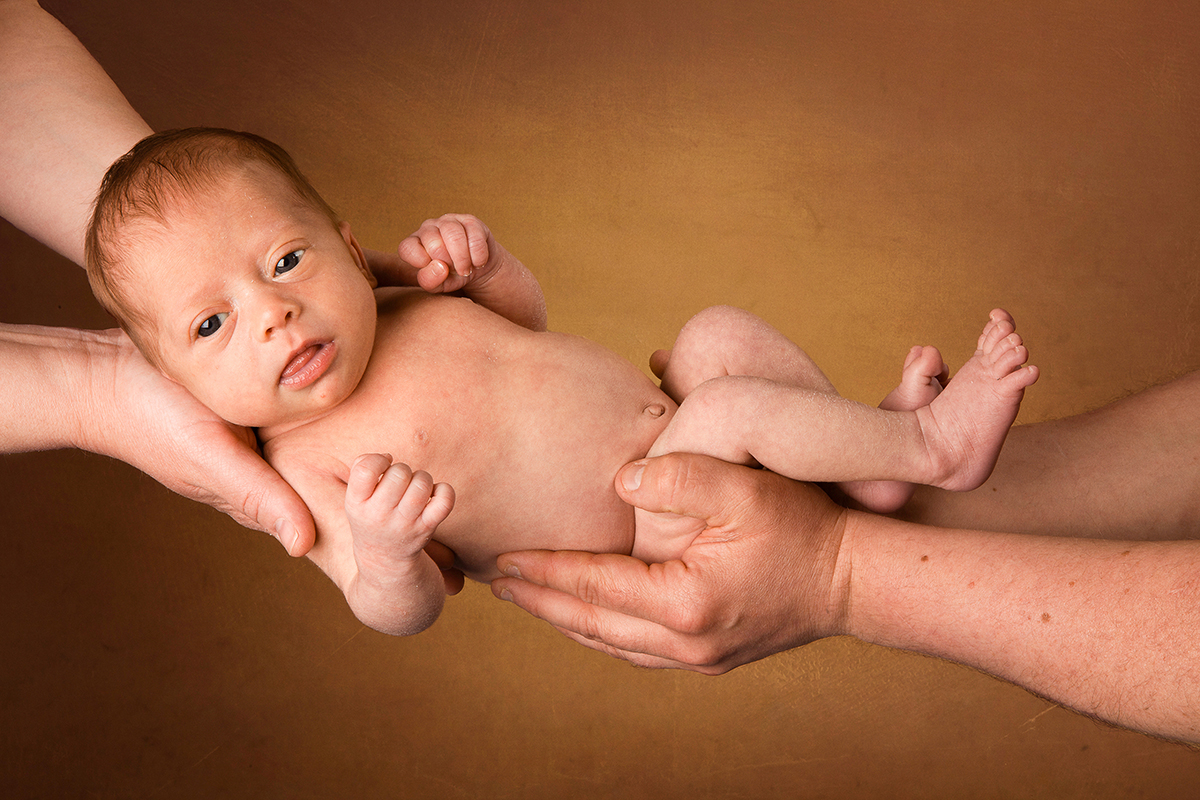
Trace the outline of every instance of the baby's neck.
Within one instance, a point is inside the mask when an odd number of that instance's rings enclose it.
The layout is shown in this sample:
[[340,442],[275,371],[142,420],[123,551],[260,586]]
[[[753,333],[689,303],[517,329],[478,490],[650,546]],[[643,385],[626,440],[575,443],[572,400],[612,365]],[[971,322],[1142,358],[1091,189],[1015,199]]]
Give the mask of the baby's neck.
[[272,440],[280,436],[308,425],[321,419],[336,411],[341,403],[318,414],[298,420],[290,420],[266,426],[253,428],[260,446],[264,446]]

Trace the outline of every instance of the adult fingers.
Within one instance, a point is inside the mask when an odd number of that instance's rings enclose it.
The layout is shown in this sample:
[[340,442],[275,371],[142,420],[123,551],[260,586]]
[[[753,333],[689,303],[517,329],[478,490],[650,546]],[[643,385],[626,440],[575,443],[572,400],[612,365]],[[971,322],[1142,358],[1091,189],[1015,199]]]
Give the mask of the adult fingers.
[[502,564],[511,557],[510,567],[520,562],[531,574],[493,580],[492,591],[500,599],[511,601],[527,612],[546,621],[571,638],[587,646],[644,666],[710,668],[714,659],[708,651],[702,652],[689,630],[694,624],[676,615],[674,610],[691,606],[683,597],[664,598],[665,586],[653,575],[654,568],[626,556],[596,556],[586,553],[533,551],[502,556]]
[[643,652],[624,650],[608,644],[603,641],[589,638],[573,631],[562,628],[556,628],[560,633],[581,645],[605,654],[628,662],[636,666],[654,669],[688,669],[696,671],[704,671],[692,665]]
[[[535,615],[552,623],[614,643],[606,634],[620,625],[591,628],[589,624],[601,618],[612,623],[620,618],[639,619],[686,633],[704,626],[697,617],[700,598],[694,596],[695,577],[688,566],[679,561],[648,565],[630,556],[566,551],[525,551],[500,555],[497,565],[506,576],[492,581],[493,593],[502,599],[511,600]],[[593,617],[586,611],[592,607],[614,613]],[[539,587],[550,590],[553,594],[532,590],[528,587]]]

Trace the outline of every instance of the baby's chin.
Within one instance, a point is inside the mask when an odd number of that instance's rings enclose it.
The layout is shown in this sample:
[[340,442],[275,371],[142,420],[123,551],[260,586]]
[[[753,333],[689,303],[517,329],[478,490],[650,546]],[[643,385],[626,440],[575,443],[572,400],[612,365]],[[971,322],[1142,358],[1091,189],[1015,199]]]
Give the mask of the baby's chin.
[[323,402],[305,404],[301,407],[292,409],[279,409],[272,415],[245,416],[244,419],[258,420],[257,424],[236,422],[229,417],[221,416],[231,423],[255,429],[261,444],[282,434],[321,419],[338,407],[353,391],[345,392],[346,398],[341,395],[323,398]]

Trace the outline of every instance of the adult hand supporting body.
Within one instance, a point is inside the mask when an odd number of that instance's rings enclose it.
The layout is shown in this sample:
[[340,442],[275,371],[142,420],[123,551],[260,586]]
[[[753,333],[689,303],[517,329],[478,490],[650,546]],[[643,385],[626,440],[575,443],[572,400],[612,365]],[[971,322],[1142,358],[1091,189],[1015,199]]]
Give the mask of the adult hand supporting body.
[[498,566],[510,576],[493,582],[493,593],[548,621],[579,642],[644,666],[679,667],[715,673],[827,636],[843,634],[961,662],[1012,681],[1074,709],[1130,728],[1189,741],[1200,741],[1200,677],[1196,673],[1200,611],[1194,578],[1200,559],[1200,542],[1133,542],[939,529],[840,508],[818,490],[771,474],[691,455],[675,454],[626,466],[618,476],[618,491],[626,501],[650,511],[682,514],[706,520],[707,530],[679,561],[650,566],[625,556],[538,552],[502,555]]
[[838,559],[846,515],[818,489],[768,472],[739,467],[706,457],[676,454],[630,464],[618,474],[618,490],[624,500],[650,511],[673,513],[704,519],[707,527],[679,561],[648,565],[623,555],[536,551],[501,556],[499,569],[522,580],[503,578],[493,582],[494,593],[549,621],[574,640],[642,666],[686,668],[715,675],[774,653],[842,632],[845,598],[839,595]]

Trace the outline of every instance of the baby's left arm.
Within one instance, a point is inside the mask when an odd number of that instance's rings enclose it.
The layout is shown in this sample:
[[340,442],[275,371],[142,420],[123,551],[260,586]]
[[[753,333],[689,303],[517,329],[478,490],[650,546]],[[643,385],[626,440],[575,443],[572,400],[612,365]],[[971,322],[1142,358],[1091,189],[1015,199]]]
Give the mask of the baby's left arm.
[[310,506],[317,524],[317,540],[308,555],[342,591],[354,615],[370,628],[393,635],[412,635],[430,626],[441,612],[445,597],[461,589],[461,574],[450,568],[451,551],[431,540],[453,507],[454,493],[450,486],[434,482],[428,472],[414,471],[382,454],[362,455],[346,468],[336,469],[333,461],[319,466],[274,454],[271,460]]
[[381,632],[397,635],[412,635],[430,626],[442,610],[446,589],[441,571],[425,550],[440,523],[444,521],[454,506],[454,492],[447,484],[435,483],[427,472],[415,471],[383,454],[367,454],[359,457],[351,466],[345,494],[345,511],[351,536],[356,571],[343,592],[359,620]]
[[399,252],[401,259],[417,270],[418,284],[426,291],[433,293],[459,293],[515,323],[534,331],[546,331],[546,308],[543,293],[535,277],[522,263],[497,243],[487,226],[473,215],[448,214],[437,219],[425,221],[416,232],[401,242]]

